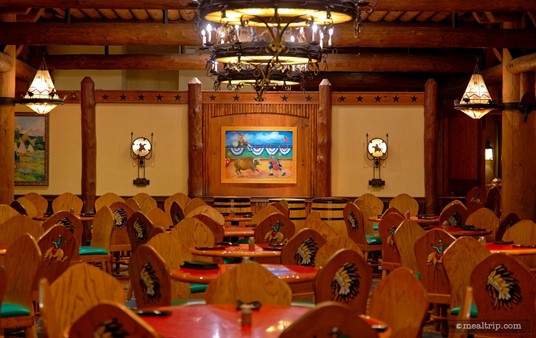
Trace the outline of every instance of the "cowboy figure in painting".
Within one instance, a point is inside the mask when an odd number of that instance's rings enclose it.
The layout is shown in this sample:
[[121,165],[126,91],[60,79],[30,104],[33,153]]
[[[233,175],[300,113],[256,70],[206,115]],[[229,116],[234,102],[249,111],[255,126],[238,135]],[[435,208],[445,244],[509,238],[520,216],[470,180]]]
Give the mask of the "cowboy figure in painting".
[[274,176],[274,171],[278,171],[281,170],[282,174],[279,176],[285,176],[286,174],[287,173],[283,170],[281,162],[280,163],[279,159],[276,159],[273,154],[271,154],[269,160],[269,164],[270,176]]

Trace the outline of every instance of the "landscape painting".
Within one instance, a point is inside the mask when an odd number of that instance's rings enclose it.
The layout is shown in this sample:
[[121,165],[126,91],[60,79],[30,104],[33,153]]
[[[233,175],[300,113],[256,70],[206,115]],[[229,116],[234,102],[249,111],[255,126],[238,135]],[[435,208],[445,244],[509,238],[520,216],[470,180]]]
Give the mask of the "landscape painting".
[[285,183],[297,183],[296,165],[297,161],[296,144],[296,128],[290,127],[239,127],[223,126],[222,131],[222,148],[221,183],[267,183],[274,184]]
[[42,115],[31,113],[25,113],[15,112],[15,119],[14,155],[15,159],[15,185],[27,185],[44,186],[48,185],[48,115]]

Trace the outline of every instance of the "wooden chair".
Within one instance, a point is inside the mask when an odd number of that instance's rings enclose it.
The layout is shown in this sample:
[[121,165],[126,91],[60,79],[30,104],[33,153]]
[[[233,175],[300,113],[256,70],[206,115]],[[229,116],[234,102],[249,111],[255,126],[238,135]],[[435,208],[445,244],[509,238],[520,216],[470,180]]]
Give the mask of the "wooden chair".
[[10,218],[15,216],[20,215],[20,213],[7,204],[0,204],[0,224],[4,223],[6,221]]
[[171,305],[171,283],[170,272],[164,260],[153,247],[142,243],[131,256],[128,268],[129,272],[130,283],[134,292],[137,308],[141,308],[163,306],[167,306]]
[[104,301],[90,308],[86,313],[77,320],[73,322],[69,330],[69,337],[88,338],[97,337],[103,335],[108,335],[111,337],[121,336],[134,337],[157,338],[161,336],[148,324],[124,305],[115,302]]
[[2,223],[0,223],[0,243],[5,245],[9,245],[19,237],[24,234],[27,233],[33,236],[33,238],[39,238],[44,232],[44,231],[40,224],[36,221],[27,216],[18,214],[8,219]]
[[37,193],[33,192],[32,192],[25,194],[23,197],[27,199],[33,203],[36,208],[39,215],[43,215],[47,213],[49,206],[48,200],[41,195]]
[[396,338],[414,338],[421,337],[424,323],[428,310],[429,304],[426,290],[411,270],[404,267],[400,267],[394,270],[378,283],[372,292],[370,299],[370,309],[369,313],[372,317],[380,319],[388,324],[392,331],[391,337]]
[[169,212],[172,222],[173,227],[185,218],[183,207],[177,201],[173,201]]
[[470,223],[466,223],[467,218],[469,214],[467,209],[464,205],[457,203],[451,203],[445,207],[441,212],[439,218],[439,224],[447,224],[453,227],[460,227]]
[[[210,227],[202,221],[195,217],[193,218],[187,218],[179,223],[170,231],[170,235],[176,237],[181,244],[180,250],[183,252],[189,252],[190,247],[199,246],[209,246],[214,245],[215,241],[214,233]],[[195,260],[208,261],[212,261],[212,257],[194,256]]]
[[133,198],[129,198],[125,200],[125,204],[129,206],[133,211],[142,211],[141,207],[138,202],[134,199]]
[[384,208],[384,204],[382,200],[375,195],[370,193],[365,193],[357,198],[354,202],[359,201],[363,201],[368,205],[369,205],[375,215],[381,215],[383,212]]
[[443,207],[442,211],[446,210],[446,209],[455,204],[457,204],[463,206],[467,211],[467,208],[464,203],[460,200],[452,200],[452,201],[448,203],[448,204]]
[[15,210],[20,214],[23,215],[28,216],[28,214],[25,207],[19,202],[17,200],[13,200],[9,205],[11,207]]
[[121,284],[117,279],[93,266],[83,263],[70,266],[61,276],[59,276],[52,284],[43,279],[40,284],[40,291],[42,299],[41,306],[41,317],[43,333],[45,337],[62,337],[65,329],[84,316],[87,311],[93,307],[103,302],[108,301],[124,304],[125,300],[125,293]]
[[[525,329],[529,323],[533,323],[536,316],[536,309],[535,305],[536,293],[536,283],[533,275],[523,263],[511,256],[500,254],[491,254],[482,260],[473,270],[471,277],[471,286],[473,290],[473,294],[474,302],[478,310],[478,319],[489,321],[505,321],[513,323],[523,323]],[[505,337],[504,331],[496,334],[486,333],[486,337]],[[477,333],[474,337],[480,337]],[[532,336],[530,335],[519,335],[522,336]]]
[[346,306],[340,303],[327,301],[320,304],[306,313],[284,330],[279,336],[279,338],[290,338],[301,337],[305,338],[336,337],[349,337],[372,338],[378,337],[378,333],[367,323]]
[[356,199],[353,203],[358,207],[362,215],[364,224],[364,232],[372,236],[378,236],[377,227],[377,223],[369,219],[372,217],[376,217],[378,214],[375,213],[370,205],[364,200]]
[[222,242],[224,239],[224,231],[223,227],[219,224],[212,218],[207,215],[203,214],[198,214],[193,217],[198,219],[201,221],[210,228],[213,233],[215,243]]
[[138,193],[132,197],[139,205],[141,209],[142,212],[146,214],[151,210],[157,207],[158,206],[156,201],[153,197],[146,193],[140,192],[142,193]]
[[225,272],[209,284],[206,290],[206,300],[207,304],[235,304],[239,301],[246,303],[257,301],[262,304],[283,305],[290,305],[292,297],[292,293],[290,288],[287,283],[280,279],[258,263],[253,262],[238,264]]
[[388,215],[394,213],[401,217],[405,219],[407,217],[404,214],[397,209],[393,207],[388,207],[381,216],[382,219]]
[[476,210],[485,206],[486,202],[486,191],[484,188],[478,187],[473,187],[467,192],[465,200],[465,204],[470,214]]
[[274,202],[270,203],[269,205],[273,206],[281,212],[284,216],[289,217],[290,210],[288,208],[288,203],[286,203],[286,207],[284,203],[283,204],[283,199],[282,201]]
[[415,272],[419,271],[418,270],[417,264],[415,256],[414,245],[417,239],[421,237],[426,232],[417,222],[410,220],[404,220],[398,227],[395,231],[394,235],[394,239],[396,243],[400,256],[401,262],[401,266],[405,266]]
[[[365,233],[365,224],[363,215],[359,207],[354,202],[348,202],[343,211],[343,215],[348,235],[359,247],[363,251],[365,260],[369,263],[369,252],[373,252],[380,253],[383,249],[383,245],[380,236]],[[376,261],[370,263],[374,265],[379,265],[377,258]]]
[[347,249],[341,249],[331,256],[325,264],[318,271],[314,285],[315,301],[317,304],[325,301],[336,301],[347,305],[354,313],[361,314],[366,313],[366,309],[369,293],[372,283],[372,270],[365,259],[355,251]]
[[71,212],[75,214],[80,214],[82,210],[83,206],[83,202],[81,198],[70,192],[66,192],[61,194],[52,201],[52,208],[53,214],[62,210]]
[[320,213],[316,210],[312,210],[307,216],[304,223],[304,228],[308,228],[307,223],[309,221],[317,221],[322,220]]
[[495,241],[501,241],[506,230],[521,220],[519,216],[514,212],[511,212],[501,219],[497,228],[496,234]]
[[118,274],[121,266],[121,264],[128,264],[131,247],[130,240],[127,229],[127,222],[134,212],[125,202],[117,201],[112,203],[108,206],[112,212],[114,223],[111,234],[110,243],[110,254],[111,254],[116,273]]
[[34,238],[28,234],[23,234],[16,239],[8,248],[4,258],[4,266],[7,276],[7,286],[1,309],[1,324],[3,329],[14,328],[24,328],[25,337],[37,337],[37,331],[35,323],[35,315],[32,303],[32,283],[36,279],[42,260],[41,252]]
[[485,208],[478,208],[469,215],[466,220],[466,225],[473,225],[478,228],[482,228],[484,229],[491,230],[491,234],[485,236],[486,241],[493,242],[496,236],[496,232],[499,224],[499,220],[493,211],[489,209]]
[[316,255],[320,247],[321,247],[327,242],[319,233],[311,229],[306,228],[302,229],[293,236],[283,248],[281,252],[281,263],[285,265],[311,266],[315,266]]
[[254,213],[252,217],[251,223],[255,226],[261,222],[263,220],[269,216],[274,213],[281,213],[281,211],[274,206],[272,205],[267,205]]
[[16,199],[17,202],[23,206],[25,211],[26,211],[26,215],[32,218],[34,217],[43,216],[43,213],[39,212],[37,208],[32,201],[25,197],[20,197]]
[[177,202],[182,209],[183,210],[190,201],[191,199],[186,194],[182,193],[179,192],[172,195],[165,199],[164,204],[164,211],[169,214],[172,206],[173,202]]
[[340,236],[335,231],[329,224],[324,221],[320,219],[310,219],[305,222],[305,228],[308,228],[314,230],[319,233],[322,237],[328,240],[335,238]]
[[401,257],[395,239],[394,234],[399,225],[405,220],[404,216],[397,210],[396,212],[392,212],[385,215],[380,219],[378,231],[383,245],[381,265],[382,271],[382,278],[384,278],[388,273],[401,265]]
[[[62,225],[72,233],[72,235],[77,242],[77,246],[78,250],[84,243],[82,242],[84,227],[82,221],[73,214],[67,211],[61,211],[57,212],[47,219],[42,223],[42,227],[45,231],[58,224]],[[73,259],[74,261],[79,260],[79,256],[78,251]]]
[[[466,322],[467,324],[471,319],[471,314],[473,306],[474,301],[473,300],[473,291],[471,286],[467,286],[465,292],[463,302],[460,309],[459,313],[456,317],[456,321],[462,323]],[[466,338],[469,336],[467,332],[469,330],[464,330],[463,328],[459,329],[455,327],[449,333],[449,338]]]
[[111,192],[107,192],[95,200],[95,211],[98,211],[101,207],[105,206],[109,206],[115,202],[125,202],[125,200],[121,197],[115,193]]
[[409,209],[410,215],[414,216],[419,214],[419,205],[416,199],[409,195],[410,194],[402,193],[393,198],[389,203],[389,207],[393,207],[397,209],[405,215]]
[[200,198],[196,197],[192,199],[191,199],[186,206],[186,207],[182,208],[184,209],[185,216],[193,210],[200,206],[207,205],[207,203],[203,200]]
[[341,249],[349,249],[355,251],[360,255],[364,257],[362,250],[358,247],[356,243],[348,237],[338,236],[327,240],[323,246],[319,248],[315,261],[315,266],[318,268],[322,267],[329,259],[331,256]]
[[503,236],[503,241],[512,241],[517,244],[526,245],[536,245],[536,224],[533,220],[527,219],[523,219],[513,225],[506,230]]
[[434,310],[430,319],[436,322],[436,329],[441,328],[444,333],[448,332],[447,319],[447,310],[451,303],[451,286],[442,261],[443,255],[445,251],[455,240],[453,236],[441,229],[433,229],[427,231],[424,235],[417,239],[414,244],[414,249],[420,281],[428,292],[428,298],[430,303],[434,305]]
[[104,206],[97,211],[93,221],[91,246],[81,246],[79,251],[81,261],[96,265],[100,265],[102,269],[111,274],[111,238],[112,230],[115,224],[115,220],[110,207]]
[[225,224],[225,219],[223,215],[215,209],[212,207],[208,205],[202,205],[188,212],[185,216],[185,218],[191,218],[199,214],[204,214],[210,217],[216,221],[216,222],[222,226]]
[[492,187],[492,188],[488,190],[486,197],[486,202],[485,207],[493,211],[498,218],[502,217],[501,216],[501,191],[499,187]]
[[261,221],[255,226],[254,231],[255,243],[282,244],[286,244],[291,237],[295,235],[295,227],[293,222],[287,217],[280,213],[273,213]]
[[147,217],[151,220],[154,225],[157,226],[164,228],[166,230],[170,229],[172,226],[172,221],[170,216],[164,212],[165,211],[157,207],[152,209],[147,213]]
[[451,286],[451,296],[450,311],[451,315],[456,316],[459,314],[460,308],[463,304],[467,287],[470,286],[470,277],[473,269],[479,262],[491,253],[474,238],[465,236],[456,239],[445,251],[443,257],[443,265]]
[[139,211],[135,211],[129,218],[127,222],[126,227],[130,242],[131,250],[134,253],[140,245],[147,243],[151,237],[157,234],[166,231],[162,228],[154,225],[151,221],[143,212]]
[[39,238],[37,243],[42,254],[43,262],[38,270],[37,277],[34,281],[33,290],[37,291],[39,282],[41,278],[46,278],[49,283],[54,282],[62,273],[68,269],[71,264],[79,259],[79,243],[68,229],[60,224],[56,224],[50,228]]

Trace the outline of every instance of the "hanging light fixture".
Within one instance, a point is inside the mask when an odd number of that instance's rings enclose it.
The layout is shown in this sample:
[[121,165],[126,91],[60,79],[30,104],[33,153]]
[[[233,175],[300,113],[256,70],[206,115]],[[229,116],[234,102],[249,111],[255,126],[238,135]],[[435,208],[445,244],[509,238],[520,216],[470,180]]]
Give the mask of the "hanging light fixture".
[[354,34],[358,35],[361,28],[360,11],[371,11],[370,3],[359,0],[306,0],[299,1],[277,0],[199,0],[193,2],[198,9],[197,25],[202,39],[202,49],[209,50],[211,54],[207,66],[207,74],[215,80],[214,84],[216,91],[223,83],[229,89],[239,89],[246,85],[250,85],[256,90],[257,96],[256,101],[262,101],[263,92],[270,89],[284,89],[289,90],[291,86],[300,85],[304,88],[305,81],[320,72],[320,64],[324,62],[328,50],[332,45],[332,38],[334,31],[334,25],[354,20]]
[[460,101],[455,101],[454,108],[460,110],[473,119],[480,119],[492,110],[502,109],[502,106],[494,103],[490,95],[482,75],[480,73],[477,64],[470,79],[466,89]]

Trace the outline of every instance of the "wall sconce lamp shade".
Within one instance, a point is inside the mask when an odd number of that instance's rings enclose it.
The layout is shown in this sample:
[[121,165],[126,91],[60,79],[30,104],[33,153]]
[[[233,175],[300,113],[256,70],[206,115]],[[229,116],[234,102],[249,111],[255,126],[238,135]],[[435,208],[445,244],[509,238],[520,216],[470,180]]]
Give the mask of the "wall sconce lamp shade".
[[[380,138],[376,138],[368,139],[368,133],[366,134],[367,140],[367,158],[373,162],[373,178],[369,181],[369,185],[376,187],[380,187],[385,185],[385,181],[381,179],[381,161],[386,160],[388,156],[388,134],[386,134],[386,141]],[[376,177],[376,172],[377,174],[378,177]]]
[[493,161],[494,159],[494,150],[491,146],[489,142],[490,141],[486,142],[485,153],[485,160],[489,161]]
[[454,108],[460,110],[473,119],[480,119],[492,110],[500,109],[501,105],[494,104],[486,85],[482,76],[478,71],[478,67],[475,67],[475,72],[473,73],[465,91],[460,101],[454,103]]
[[[145,186],[150,184],[150,180],[145,178],[145,161],[152,158],[153,152],[153,133],[151,133],[151,141],[147,138],[143,137],[138,137],[133,140],[133,133],[131,133],[131,138],[130,155],[133,159],[137,160],[138,170],[138,177],[133,180],[133,184],[137,186]],[[144,170],[143,171],[143,177],[140,177],[140,169]]]

